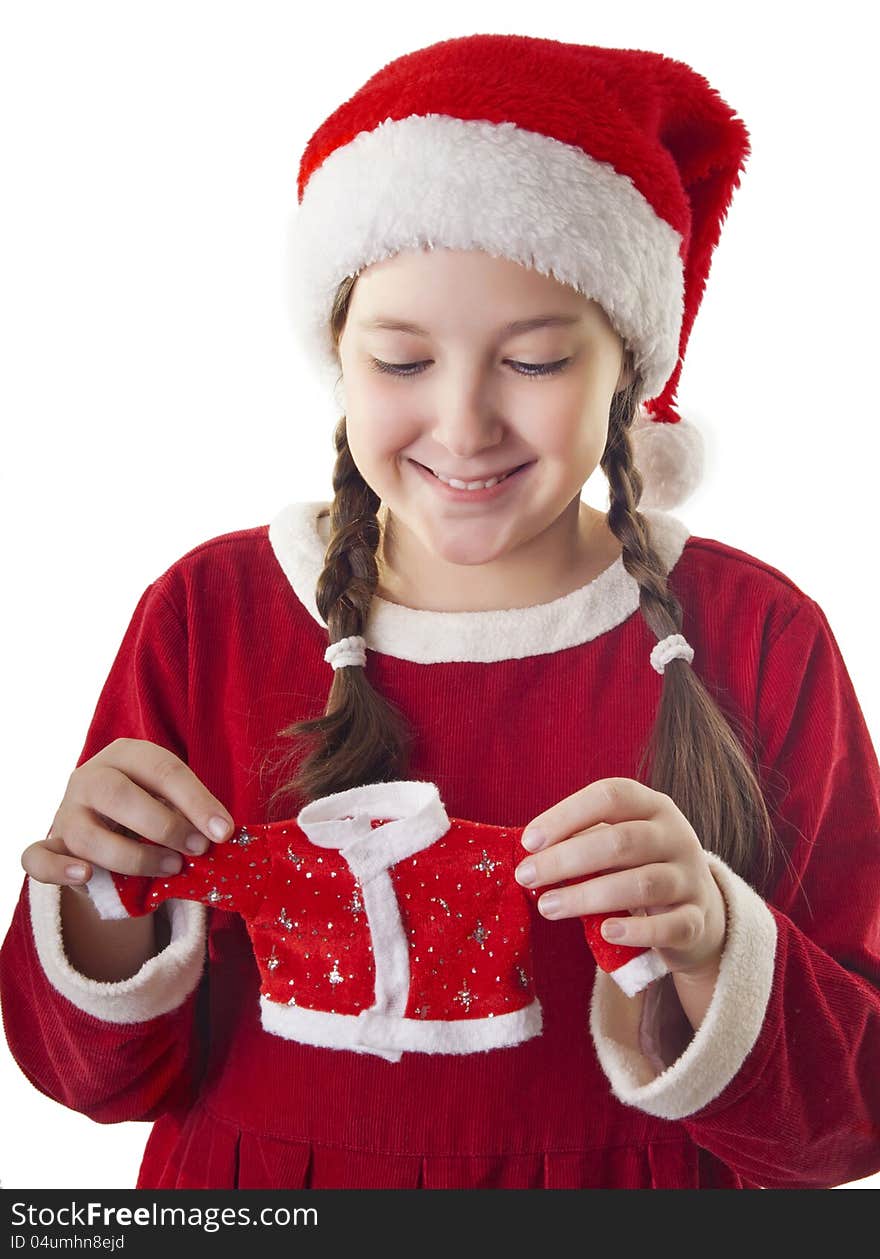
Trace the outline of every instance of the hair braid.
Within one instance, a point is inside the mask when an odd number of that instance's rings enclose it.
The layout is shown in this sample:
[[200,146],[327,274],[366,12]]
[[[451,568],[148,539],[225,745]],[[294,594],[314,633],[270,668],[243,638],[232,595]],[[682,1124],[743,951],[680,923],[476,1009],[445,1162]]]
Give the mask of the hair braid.
[[[364,667],[334,669],[324,716],[296,722],[279,733],[288,737],[313,736],[315,746],[299,767],[294,779],[276,790],[269,799],[270,817],[282,797],[296,791],[306,802],[357,785],[405,777],[411,733],[402,713],[372,686]],[[352,635],[363,635],[379,575],[376,553],[382,534],[376,514],[381,500],[365,482],[355,464],[348,445],[345,417],[338,422],[334,437],[337,454],[332,481],[334,495],[330,509],[330,538],[316,590],[316,606],[327,627],[330,644]]]
[[[738,713],[723,713],[692,666],[681,658],[666,664],[658,713],[637,769],[640,775],[649,762],[650,786],[670,797],[692,825],[705,848],[718,854],[728,865],[760,890],[768,890],[774,871],[776,838],[760,784],[743,748],[746,733]],[[668,585],[665,567],[651,542],[649,522],[637,509],[644,485],[634,462],[630,433],[637,411],[635,382],[614,396],[610,412],[609,435],[601,465],[609,481],[610,498],[607,516],[609,527],[622,545],[622,562],[627,572],[638,582],[640,613],[658,641],[683,629],[682,605]]]

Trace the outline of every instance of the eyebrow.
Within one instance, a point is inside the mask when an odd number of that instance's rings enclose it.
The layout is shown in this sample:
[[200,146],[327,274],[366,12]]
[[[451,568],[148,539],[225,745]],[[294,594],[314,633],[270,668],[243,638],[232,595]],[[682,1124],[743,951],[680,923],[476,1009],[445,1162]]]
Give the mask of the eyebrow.
[[[556,314],[549,314],[526,319],[516,320],[504,325],[498,329],[496,335],[501,336],[548,326],[568,326],[581,322],[581,316]],[[427,331],[411,323],[381,316],[362,322],[362,327],[372,329],[382,329],[405,332],[420,336],[430,336]]]

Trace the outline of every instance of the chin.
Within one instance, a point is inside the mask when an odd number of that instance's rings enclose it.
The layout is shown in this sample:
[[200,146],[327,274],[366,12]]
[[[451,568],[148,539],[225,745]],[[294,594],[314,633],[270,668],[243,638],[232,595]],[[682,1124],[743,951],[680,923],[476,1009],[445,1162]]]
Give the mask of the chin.
[[451,539],[447,531],[440,540],[429,537],[422,539],[424,547],[444,563],[465,567],[480,567],[496,561],[510,551],[515,544],[515,539],[506,534],[502,539],[482,540],[477,536],[463,536],[459,539]]

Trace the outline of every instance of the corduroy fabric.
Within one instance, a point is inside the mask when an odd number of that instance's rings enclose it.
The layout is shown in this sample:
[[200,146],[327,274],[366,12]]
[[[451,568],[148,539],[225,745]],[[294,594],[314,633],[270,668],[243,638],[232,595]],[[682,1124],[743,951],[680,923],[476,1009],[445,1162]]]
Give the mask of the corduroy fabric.
[[[399,1063],[281,1040],[259,1025],[259,975],[243,922],[235,915],[208,908],[207,963],[200,984],[165,1013],[125,1022],[106,1021],[54,987],[37,956],[26,881],[0,955],[0,999],[9,1047],[30,1082],[48,1096],[101,1122],[154,1119],[138,1187],[823,1187],[880,1171],[880,949],[880,770],[851,681],[823,611],[783,574],[749,555],[711,539],[690,537],[669,577],[685,609],[682,631],[695,650],[694,667],[725,709],[746,723],[789,860],[767,902],[778,932],[771,990],[757,1040],[734,1077],[708,1104],[672,1122],[614,1097],[590,1035],[589,1014],[596,972],[577,920],[533,920],[535,980],[546,1019],[543,1036],[503,1050],[463,1056],[405,1054]],[[176,751],[236,817],[260,819],[274,780],[257,772],[277,729],[322,712],[332,673],[322,658],[328,638],[292,589],[271,546],[266,525],[211,539],[176,562],[142,594],[103,689],[78,765],[117,737],[145,738]],[[615,626],[565,650],[516,655],[504,660],[419,662],[370,651],[366,667],[376,686],[404,711],[415,734],[410,776],[438,783],[450,812],[476,820],[520,825],[598,777],[632,776],[656,712],[662,680],[648,663],[653,637],[637,611]],[[92,985],[88,1002],[109,1001],[114,985]],[[304,802],[290,796],[285,810],[293,815]]]

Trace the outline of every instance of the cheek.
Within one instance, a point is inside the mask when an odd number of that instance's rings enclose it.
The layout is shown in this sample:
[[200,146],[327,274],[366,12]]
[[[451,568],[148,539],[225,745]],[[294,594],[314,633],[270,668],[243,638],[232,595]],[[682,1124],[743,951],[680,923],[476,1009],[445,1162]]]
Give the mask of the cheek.
[[571,399],[560,399],[558,405],[549,405],[531,419],[529,425],[530,439],[536,451],[543,453],[544,457],[565,464],[578,465],[586,460],[598,459],[604,448],[607,435],[607,411],[584,409],[582,396]]
[[402,453],[414,447],[419,431],[408,414],[396,403],[386,405],[376,404],[366,410],[360,402],[357,407],[348,406],[347,423],[349,446],[358,467],[372,469],[387,475],[388,463],[402,459]]
[[608,431],[611,396],[602,386],[604,382],[591,376],[571,395],[569,406],[564,411],[565,438],[573,451],[579,452],[585,457],[598,459],[604,450]]

